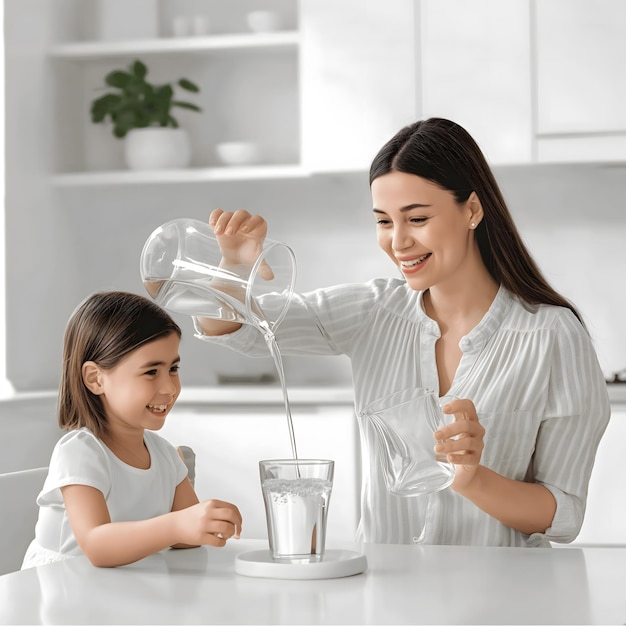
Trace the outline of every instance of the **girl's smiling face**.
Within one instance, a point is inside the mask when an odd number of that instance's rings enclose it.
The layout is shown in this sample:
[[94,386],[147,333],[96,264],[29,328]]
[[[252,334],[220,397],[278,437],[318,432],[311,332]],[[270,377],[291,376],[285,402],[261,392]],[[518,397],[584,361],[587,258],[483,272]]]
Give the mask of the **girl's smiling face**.
[[177,399],[181,389],[179,374],[179,352],[180,339],[177,334],[173,333],[165,337],[152,341],[136,349],[111,369],[99,370],[100,393],[109,424],[112,430],[116,428],[158,430],[163,426],[166,417]]
[[419,176],[396,171],[375,178],[371,185],[374,212],[377,222],[377,240],[379,245],[400,269],[410,287],[416,290],[425,290],[435,285],[449,283],[452,287],[458,281],[462,281],[476,260],[480,261],[480,254],[474,242],[473,230],[479,223],[482,213],[477,197],[473,192],[465,203],[459,204],[452,193]]

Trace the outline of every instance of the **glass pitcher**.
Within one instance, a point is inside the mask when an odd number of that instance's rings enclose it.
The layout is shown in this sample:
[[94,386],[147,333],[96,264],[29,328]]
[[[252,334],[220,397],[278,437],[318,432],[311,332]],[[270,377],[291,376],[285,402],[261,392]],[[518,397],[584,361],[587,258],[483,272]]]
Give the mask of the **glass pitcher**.
[[155,301],[169,311],[186,315],[251,324],[263,332],[274,332],[286,313],[295,283],[295,255],[287,245],[266,238],[256,258],[248,265],[224,266],[217,238],[210,224],[195,219],[180,218],[168,222],[155,229],[146,241],[141,254],[140,269],[145,288]]

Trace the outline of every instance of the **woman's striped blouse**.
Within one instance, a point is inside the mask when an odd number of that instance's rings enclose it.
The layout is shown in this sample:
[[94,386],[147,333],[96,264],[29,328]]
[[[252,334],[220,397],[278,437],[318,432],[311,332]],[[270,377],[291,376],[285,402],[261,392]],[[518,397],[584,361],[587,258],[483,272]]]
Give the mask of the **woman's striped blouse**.
[[[412,291],[401,279],[377,279],[367,283],[340,285],[294,296],[287,315],[276,333],[282,355],[346,355],[351,359],[356,411],[360,428],[362,465],[361,516],[356,539],[368,542],[411,543],[421,541],[432,544],[523,546],[548,546],[550,542],[570,542],[577,536],[583,520],[588,485],[597,447],[608,422],[610,410],[606,385],[589,335],[569,309],[546,305],[530,306],[518,300],[502,287],[481,322],[459,342],[463,354],[448,395],[472,400],[486,432],[482,464],[509,478],[541,483],[556,497],[557,509],[551,525],[544,534],[526,535],[495,520],[468,500],[448,489],[429,496],[405,498],[389,494],[380,471],[370,424],[360,415],[363,408],[374,400],[411,386],[439,390],[434,347],[440,335],[438,325],[424,313],[421,292]],[[250,325],[223,337],[204,337],[196,324],[197,336],[254,356],[269,355],[262,335]],[[266,310],[271,309],[270,298],[262,303]]]

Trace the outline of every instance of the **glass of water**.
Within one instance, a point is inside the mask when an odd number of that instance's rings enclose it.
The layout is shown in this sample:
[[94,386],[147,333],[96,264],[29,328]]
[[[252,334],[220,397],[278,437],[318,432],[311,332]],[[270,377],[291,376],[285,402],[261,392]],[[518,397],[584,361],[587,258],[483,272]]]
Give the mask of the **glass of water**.
[[368,429],[374,442],[373,456],[376,458],[383,475],[388,490],[395,495],[408,497],[434,493],[446,488],[452,483],[455,473],[454,466],[448,461],[446,456],[436,455],[434,451],[435,441],[433,436],[436,431],[447,423],[454,420],[453,416],[445,416],[440,408],[445,399],[439,399],[433,391],[423,388],[408,388],[379,399],[366,406],[359,415],[363,428]]
[[317,459],[280,459],[259,461],[261,485],[265,504],[269,544],[272,557],[275,561],[297,563],[311,563],[323,560],[325,545],[328,510],[333,483],[334,461]]

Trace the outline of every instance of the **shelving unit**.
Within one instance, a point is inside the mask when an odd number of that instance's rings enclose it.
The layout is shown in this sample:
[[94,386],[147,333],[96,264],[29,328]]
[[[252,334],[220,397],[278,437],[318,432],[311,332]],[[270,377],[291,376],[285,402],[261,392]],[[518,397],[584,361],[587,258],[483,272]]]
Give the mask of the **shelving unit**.
[[[161,1],[159,37],[113,41],[95,41],[85,32],[63,32],[45,54],[52,71],[56,110],[50,117],[52,145],[64,147],[52,153],[50,172],[52,187],[68,189],[102,185],[141,185],[308,177],[309,173],[341,173],[367,170],[372,155],[399,127],[415,117],[414,89],[410,83],[416,72],[413,16],[414,6],[410,0],[400,0],[393,14],[378,0],[367,0],[367,18],[354,24],[354,12],[364,10],[362,0],[347,0],[331,10],[314,0],[265,0],[264,7],[279,13],[287,30],[262,33],[245,32],[245,12],[259,7],[254,3],[229,4],[215,33],[207,36],[171,37],[166,28],[178,11],[219,12],[215,2],[186,4],[181,0]],[[152,173],[125,171],[122,141],[110,139],[103,125],[92,124],[88,118],[90,104],[107,73],[137,58],[144,59],[154,80],[170,81],[184,75],[198,84],[202,92],[194,100],[204,109],[202,114],[181,112],[181,125],[189,130],[192,143],[192,161],[190,170]],[[215,153],[215,144],[225,141],[252,141],[262,149],[258,165],[244,167],[224,166]],[[381,34],[373,41],[370,36],[372,23]],[[368,72],[354,72],[360,63]]]
[[[267,32],[232,32],[197,36],[175,37],[168,36],[139,39],[104,41],[96,40],[62,41],[51,45],[46,54],[54,79],[56,95],[56,120],[62,120],[52,132],[58,136],[52,143],[64,147],[52,154],[50,181],[53,188],[84,188],[107,185],[152,185],[295,178],[305,177],[307,173],[301,168],[299,69],[300,31],[290,30]],[[154,81],[171,81],[183,76],[190,78],[200,86],[200,92],[194,99],[204,111],[200,114],[178,111],[179,123],[188,130],[192,143],[192,167],[179,170],[134,171],[126,169],[123,157],[123,142],[108,136],[105,125],[90,123],[89,112],[91,101],[104,85],[104,76],[112,69],[130,64],[136,57],[144,60]],[[260,146],[261,154],[258,165],[232,166],[221,164],[213,147],[220,141],[254,141]]]

